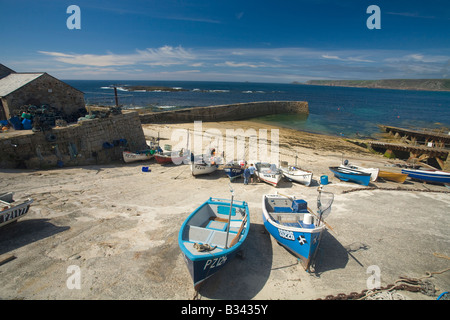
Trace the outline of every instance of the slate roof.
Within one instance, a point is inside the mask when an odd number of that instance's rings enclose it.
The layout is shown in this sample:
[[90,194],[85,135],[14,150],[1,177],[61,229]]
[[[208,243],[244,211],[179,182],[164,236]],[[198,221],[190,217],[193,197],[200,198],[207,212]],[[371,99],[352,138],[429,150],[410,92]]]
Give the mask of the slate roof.
[[4,97],[20,88],[46,73],[13,73],[1,79],[0,80],[0,97]]

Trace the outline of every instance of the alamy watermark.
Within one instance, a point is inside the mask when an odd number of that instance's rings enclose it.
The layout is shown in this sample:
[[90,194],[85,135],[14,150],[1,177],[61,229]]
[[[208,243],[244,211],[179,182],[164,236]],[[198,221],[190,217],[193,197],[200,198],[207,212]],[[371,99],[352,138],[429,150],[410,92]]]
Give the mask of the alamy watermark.
[[366,24],[366,25],[368,29],[381,29],[381,11],[379,6],[375,5],[371,5],[367,8],[366,13],[372,15],[367,19]]
[[67,7],[66,13],[71,15],[67,18],[66,23],[67,28],[70,30],[77,29],[81,29],[81,10],[79,6],[75,5],[69,5],[71,6]]
[[81,270],[79,266],[75,265],[71,265],[67,268],[66,273],[71,275],[66,279],[66,285],[69,290],[71,290],[75,289],[80,290],[81,288]]
[[[66,19],[66,25],[69,30],[73,30],[76,29],[81,30],[81,8],[77,5],[71,5],[67,7],[66,13],[71,15]],[[381,29],[381,10],[379,6],[375,5],[371,5],[367,8],[366,13],[372,15],[366,20],[366,25],[368,29]]]
[[190,162],[190,157],[184,159],[177,156],[181,149],[188,150],[195,155],[199,155],[210,154],[212,149],[216,150],[216,155],[219,155],[225,163],[235,160],[257,160],[261,162],[266,162],[278,164],[279,160],[279,129],[273,129],[269,130],[265,129],[255,129],[251,128],[245,129],[240,128],[236,129],[226,129],[224,134],[220,129],[212,128],[203,131],[202,121],[195,121],[193,133],[186,129],[176,129],[172,131],[171,140],[177,143],[172,148],[172,158],[175,164],[186,164]]
[[367,268],[366,273],[371,275],[367,279],[366,283],[367,289],[371,290],[375,289],[379,289],[381,286],[381,271],[378,265],[372,265]]

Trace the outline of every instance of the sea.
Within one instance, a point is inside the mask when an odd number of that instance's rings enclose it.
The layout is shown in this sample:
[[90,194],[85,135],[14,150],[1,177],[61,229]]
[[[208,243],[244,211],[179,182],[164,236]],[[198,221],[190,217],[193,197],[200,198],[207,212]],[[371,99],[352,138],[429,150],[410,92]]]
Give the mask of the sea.
[[[253,119],[261,122],[307,132],[352,138],[379,138],[381,133],[379,125],[386,125],[417,130],[436,130],[450,135],[450,92],[380,89],[272,83],[192,81],[147,81],[113,80],[63,80],[68,84],[85,93],[86,104],[115,106],[114,86],[117,88],[119,105],[124,109],[147,109],[153,111],[163,111],[194,107],[262,101],[307,101],[309,105],[309,115],[271,115]],[[127,91],[127,86],[154,86],[177,89],[177,91],[162,90],[149,92],[141,91]]]

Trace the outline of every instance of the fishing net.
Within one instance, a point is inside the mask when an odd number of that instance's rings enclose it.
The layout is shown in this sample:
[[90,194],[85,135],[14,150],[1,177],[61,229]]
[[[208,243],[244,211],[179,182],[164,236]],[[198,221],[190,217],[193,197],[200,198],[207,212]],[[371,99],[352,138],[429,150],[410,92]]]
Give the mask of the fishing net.
[[320,218],[323,219],[327,218],[331,211],[331,206],[334,200],[334,194],[330,192],[326,192],[320,191],[317,199],[317,203],[318,213]]

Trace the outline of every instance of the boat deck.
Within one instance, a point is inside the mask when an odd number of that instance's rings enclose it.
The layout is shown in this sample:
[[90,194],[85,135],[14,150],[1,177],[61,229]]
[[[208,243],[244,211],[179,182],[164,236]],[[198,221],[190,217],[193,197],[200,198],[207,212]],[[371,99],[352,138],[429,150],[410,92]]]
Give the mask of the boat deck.
[[310,212],[306,206],[306,201],[304,205],[306,209],[301,209],[300,212],[296,211],[292,208],[292,201],[285,198],[267,198],[266,201],[266,209],[271,219],[276,223],[285,226],[299,228],[314,228],[314,225],[305,224],[303,223],[304,215]]
[[[243,221],[245,213],[244,208],[232,206],[230,222],[228,221],[230,212],[230,208],[229,204],[218,202],[203,206],[190,220],[185,227],[182,237],[185,246],[193,255],[205,255],[217,253],[222,251],[227,247],[229,248],[232,241],[237,236]],[[194,246],[195,243],[208,245],[214,248],[213,250],[198,251]],[[227,231],[229,223],[229,233],[227,242]]]
[[[186,239],[185,246],[189,251],[196,255],[208,254],[212,254],[223,251],[225,248],[226,239],[228,222],[210,220],[208,224],[204,227],[195,226],[191,225],[187,226],[184,237],[182,238]],[[227,244],[228,248],[239,230],[243,220],[231,220],[230,225],[230,229]],[[195,243],[203,244],[207,244],[213,247],[217,247],[213,250],[200,252],[194,247]]]

